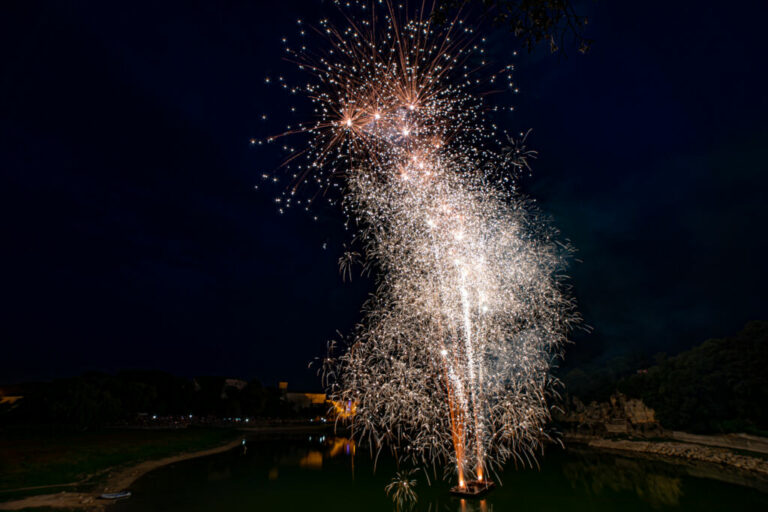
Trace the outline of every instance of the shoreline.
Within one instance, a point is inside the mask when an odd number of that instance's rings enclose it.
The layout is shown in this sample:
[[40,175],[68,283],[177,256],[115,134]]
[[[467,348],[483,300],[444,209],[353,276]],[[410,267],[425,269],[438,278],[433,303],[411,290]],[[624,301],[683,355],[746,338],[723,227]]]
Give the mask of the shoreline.
[[238,439],[217,447],[191,452],[184,453],[159,459],[142,462],[122,469],[116,469],[114,473],[110,475],[101,489],[88,492],[70,492],[64,491],[53,494],[41,494],[0,503],[0,510],[22,510],[28,508],[43,508],[41,507],[92,510],[102,510],[113,502],[98,498],[102,493],[120,491],[127,488],[144,475],[156,469],[175,463],[201,457],[227,452],[241,445],[243,440]]
[[[709,444],[699,444],[691,442],[681,442],[675,438],[650,441],[645,440],[613,439],[576,434],[565,434],[562,439],[567,443],[630,456],[651,458],[671,464],[690,467],[697,466],[707,470],[694,472],[699,476],[703,476],[759,489],[763,492],[768,492],[768,459],[746,454],[741,451]],[[720,478],[716,477],[720,472]]]
[[[679,441],[674,438],[650,441],[622,439],[613,439],[577,434],[563,434],[563,440],[574,445],[586,446],[592,449],[642,457],[660,459],[671,464],[690,466],[694,464],[705,464],[710,468],[750,477],[755,480],[751,485],[742,479],[722,478],[717,479],[740,485],[757,488],[768,493],[768,459],[749,456],[723,447]],[[72,492],[64,491],[52,494],[40,494],[0,503],[0,510],[23,510],[29,508],[58,508],[97,511],[105,510],[113,501],[98,498],[102,493],[117,492],[127,489],[140,478],[152,471],[171,464],[230,451],[242,445],[243,436],[217,447],[194,451],[142,462],[123,468],[109,468],[103,471],[110,474],[102,486],[89,492]],[[265,426],[238,429],[244,436],[258,434],[296,434],[328,429],[327,425]],[[706,471],[701,477],[714,478],[715,471]],[[80,482],[65,484],[57,484],[40,488],[76,485]]]
[[[88,492],[77,492],[63,491],[52,494],[39,494],[0,503],[0,511],[11,510],[23,510],[29,508],[55,508],[100,511],[115,502],[99,498],[100,494],[127,490],[137,479],[154,470],[175,463],[222,453],[232,450],[242,445],[243,438],[250,435],[291,434],[309,433],[332,429],[332,425],[326,424],[309,425],[305,424],[296,425],[286,424],[272,425],[267,424],[235,429],[242,434],[237,439],[217,447],[182,453],[158,459],[145,461],[123,468],[108,468],[99,473],[110,473],[106,481],[96,489]],[[38,487],[38,488],[72,486],[84,483],[95,475],[91,475],[83,481]],[[25,489],[14,489],[20,491]]]

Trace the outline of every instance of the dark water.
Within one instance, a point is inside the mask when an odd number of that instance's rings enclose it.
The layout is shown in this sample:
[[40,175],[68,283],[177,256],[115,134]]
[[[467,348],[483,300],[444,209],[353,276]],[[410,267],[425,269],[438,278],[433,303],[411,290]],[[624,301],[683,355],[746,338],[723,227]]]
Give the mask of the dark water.
[[[307,437],[248,440],[246,453],[242,449],[206,458],[196,459],[165,467],[144,476],[133,487],[134,497],[115,506],[113,512],[150,511],[178,512],[211,511],[392,511],[396,508],[382,490],[396,472],[393,460],[380,459],[375,475],[370,457],[359,451],[353,458],[354,446],[344,438]],[[638,511],[653,510],[710,511],[768,510],[768,485],[709,465],[678,466],[658,461],[626,457],[574,448],[566,450],[551,450],[541,459],[541,469],[509,470],[503,475],[503,486],[494,490],[483,500],[459,500],[448,495],[448,484],[441,481],[429,486],[421,478],[417,487],[419,499],[415,511],[491,512],[514,511]]]

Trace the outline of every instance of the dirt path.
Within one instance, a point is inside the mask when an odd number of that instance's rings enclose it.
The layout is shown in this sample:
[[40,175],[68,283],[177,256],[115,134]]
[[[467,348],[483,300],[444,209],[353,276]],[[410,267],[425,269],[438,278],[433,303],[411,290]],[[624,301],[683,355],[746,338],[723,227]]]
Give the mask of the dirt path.
[[138,478],[151,471],[160,467],[190,459],[222,453],[233,449],[242,443],[239,439],[219,447],[195,452],[186,453],[161,459],[143,462],[137,465],[112,473],[103,488],[88,493],[62,492],[54,494],[38,495],[16,500],[0,503],[0,510],[22,510],[26,508],[42,507],[97,510],[101,510],[111,502],[99,499],[99,495],[105,492],[115,492],[123,490],[131,486]]

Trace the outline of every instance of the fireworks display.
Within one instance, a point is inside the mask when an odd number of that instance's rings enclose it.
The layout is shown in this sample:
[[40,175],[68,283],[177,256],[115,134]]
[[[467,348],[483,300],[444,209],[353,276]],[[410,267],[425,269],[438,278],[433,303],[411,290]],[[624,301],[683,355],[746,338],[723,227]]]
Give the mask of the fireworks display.
[[[434,26],[428,8],[414,9],[383,2],[372,4],[345,4],[343,30],[323,19],[315,29],[325,37],[326,49],[284,43],[289,58],[314,77],[302,90],[310,97],[316,119],[288,130],[310,134],[311,142],[303,152],[288,148],[295,183],[277,200],[282,208],[303,203],[301,188],[314,183],[322,189],[339,188],[361,252],[360,264],[377,271],[378,287],[364,308],[364,317],[350,342],[335,348],[322,367],[332,400],[355,405],[351,423],[356,440],[369,443],[375,453],[386,448],[415,467],[447,468],[445,475],[457,477],[460,487],[470,480],[482,481],[511,458],[528,463],[547,436],[544,426],[549,418],[548,399],[554,383],[549,371],[576,315],[560,275],[568,249],[555,241],[556,234],[514,190],[516,171],[527,166],[524,139],[507,144],[507,139],[487,117],[488,106],[476,91],[513,88],[509,67],[487,74],[482,41],[459,18]],[[350,251],[341,261],[342,267],[357,262],[357,253]]]

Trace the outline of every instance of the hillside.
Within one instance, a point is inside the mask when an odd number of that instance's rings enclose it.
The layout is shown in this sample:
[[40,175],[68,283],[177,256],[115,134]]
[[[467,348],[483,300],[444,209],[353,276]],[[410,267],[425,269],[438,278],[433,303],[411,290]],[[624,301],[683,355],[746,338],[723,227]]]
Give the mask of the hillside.
[[618,390],[630,397],[639,398],[656,411],[657,418],[664,428],[704,433],[741,431],[765,435],[768,431],[768,322],[750,322],[743,330],[731,337],[709,340],[695,348],[663,360],[658,364],[621,379],[617,385]]

